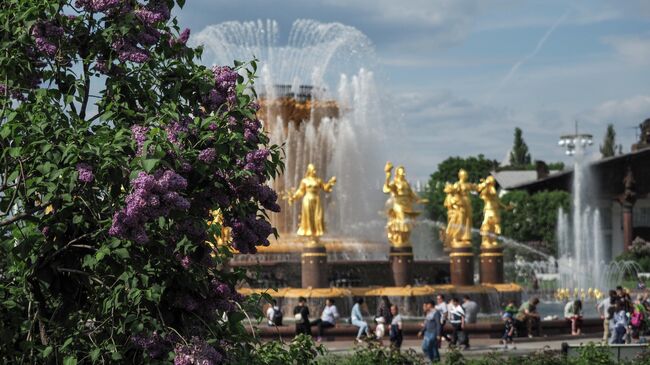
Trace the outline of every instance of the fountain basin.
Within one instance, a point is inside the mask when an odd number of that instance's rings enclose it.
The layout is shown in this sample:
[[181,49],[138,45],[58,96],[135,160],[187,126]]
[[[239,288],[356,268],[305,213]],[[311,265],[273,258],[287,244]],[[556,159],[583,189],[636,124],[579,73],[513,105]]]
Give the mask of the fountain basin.
[[244,295],[267,293],[277,300],[286,318],[293,317],[293,308],[297,305],[299,297],[305,297],[313,318],[317,318],[325,304],[325,299],[334,298],[341,317],[348,317],[355,297],[363,297],[371,315],[374,314],[381,296],[387,296],[393,304],[397,305],[403,315],[413,317],[421,315],[422,305],[426,302],[435,298],[436,294],[443,294],[447,298],[468,296],[479,304],[481,313],[497,313],[502,309],[502,305],[509,300],[521,301],[522,288],[515,284],[489,284],[466,286],[455,286],[448,284],[442,285],[409,286],[401,287],[383,287],[379,286],[367,287],[335,288],[291,288],[287,287],[275,289],[263,288],[239,288],[239,292]]

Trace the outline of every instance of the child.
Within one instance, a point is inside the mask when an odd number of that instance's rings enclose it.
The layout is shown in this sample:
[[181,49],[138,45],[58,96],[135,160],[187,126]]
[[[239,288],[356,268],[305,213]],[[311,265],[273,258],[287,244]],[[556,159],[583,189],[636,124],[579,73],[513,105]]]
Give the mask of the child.
[[513,349],[517,349],[514,341],[515,329],[513,317],[512,313],[508,312],[503,314],[504,328],[504,333],[502,339],[504,346],[504,350],[508,350],[508,343],[510,343]]

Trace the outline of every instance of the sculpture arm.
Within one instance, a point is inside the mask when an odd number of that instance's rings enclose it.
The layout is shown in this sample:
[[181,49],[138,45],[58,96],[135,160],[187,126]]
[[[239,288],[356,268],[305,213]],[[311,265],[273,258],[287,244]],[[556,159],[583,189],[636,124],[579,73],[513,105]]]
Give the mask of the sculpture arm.
[[382,189],[383,193],[388,194],[393,192],[395,187],[390,181],[391,178],[393,165],[389,162],[388,161],[385,167],[385,181]]
[[296,200],[299,199],[305,195],[306,191],[306,187],[304,182],[302,180],[299,187],[293,194],[290,195],[290,203],[291,203]]
[[333,188],[336,183],[336,177],[332,177],[327,183],[322,183],[322,189],[326,192],[331,192]]

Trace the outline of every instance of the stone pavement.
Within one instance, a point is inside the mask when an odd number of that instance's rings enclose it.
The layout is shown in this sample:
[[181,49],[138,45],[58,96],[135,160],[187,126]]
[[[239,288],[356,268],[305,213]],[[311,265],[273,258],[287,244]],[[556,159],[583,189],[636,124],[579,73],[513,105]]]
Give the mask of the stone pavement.
[[[543,337],[530,339],[526,338],[519,338],[516,344],[516,349],[512,349],[510,344],[508,350],[504,350],[498,339],[480,338],[470,339],[471,348],[462,352],[465,357],[475,357],[482,356],[491,352],[497,352],[510,355],[525,355],[539,350],[546,349],[560,351],[563,341],[572,344],[576,344],[592,342],[597,342],[601,340],[601,336],[589,335],[577,336],[562,335],[558,336]],[[344,354],[350,352],[355,346],[353,342],[348,340],[342,341],[323,341],[322,343],[328,350],[331,354]],[[406,339],[401,347],[404,349],[413,349],[421,354],[421,340],[411,339]],[[443,358],[448,351],[447,346],[447,342],[443,342],[441,350],[441,355]],[[385,340],[383,344],[387,345],[389,341]]]

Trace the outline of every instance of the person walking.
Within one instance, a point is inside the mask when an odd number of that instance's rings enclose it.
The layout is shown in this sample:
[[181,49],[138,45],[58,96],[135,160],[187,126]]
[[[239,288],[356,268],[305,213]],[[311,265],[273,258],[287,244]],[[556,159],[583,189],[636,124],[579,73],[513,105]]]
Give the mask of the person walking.
[[280,308],[277,303],[277,299],[272,299],[271,304],[266,312],[266,316],[268,321],[268,326],[282,326],[283,316],[282,312]]
[[324,330],[328,328],[332,328],[336,326],[336,321],[339,317],[339,315],[334,299],[328,298],[325,302],[325,306],[321,314],[321,317],[310,324],[312,326],[318,326],[318,333],[317,342],[321,341],[324,334]]
[[[475,324],[477,321],[477,317],[479,310],[478,304],[474,300],[473,302],[467,294],[463,298],[463,302],[462,307],[465,312],[465,324]],[[465,340],[467,348],[470,346],[469,341],[469,336],[467,331],[464,331],[465,335]]]
[[423,338],[422,349],[426,357],[432,362],[436,362],[440,361],[440,355],[438,349],[438,344],[441,339],[442,328],[441,317],[441,312],[435,309],[436,304],[434,301],[430,301],[422,305],[425,313],[425,318],[422,331],[418,332],[418,337]]
[[359,328],[356,339],[357,342],[361,342],[364,334],[368,337],[370,337],[370,332],[369,327],[367,323],[363,318],[362,311],[361,307],[364,302],[364,299],[360,297],[356,301],[352,308],[351,313],[351,324]]
[[464,328],[465,330],[465,313],[457,298],[453,298],[450,302],[450,306],[448,308],[448,315],[449,321],[453,328],[451,340],[450,345],[456,346],[459,345],[464,349],[468,349]]
[[377,309],[376,314],[375,320],[377,324],[375,331],[375,335],[378,340],[381,340],[386,332],[386,326],[390,326],[392,320],[391,307],[392,305],[389,300],[387,296],[382,296]]
[[617,298],[617,294],[615,290],[609,290],[609,296],[600,301],[597,306],[597,310],[600,316],[603,321],[603,342],[607,342],[611,334],[609,322],[610,320],[609,308],[615,304]]
[[[441,338],[449,342],[451,341],[448,335],[444,333],[444,327],[448,320],[448,305],[445,301],[445,296],[442,294],[438,294],[436,297],[435,309],[440,312],[441,320],[441,325],[443,329],[441,333]],[[438,344],[440,348],[440,340]]]
[[504,346],[504,350],[508,350],[508,344],[511,344],[513,349],[517,349],[514,340],[515,332],[515,328],[513,316],[511,312],[505,312],[502,318],[504,322],[504,333],[502,337],[502,342]]
[[399,350],[401,347],[403,340],[403,323],[401,314],[399,314],[399,310],[397,305],[392,305],[390,310],[391,310],[392,319],[390,325],[389,336],[392,348]]
[[296,335],[302,334],[311,335],[311,330],[309,318],[309,310],[306,304],[306,298],[300,296],[298,300],[298,304],[295,308],[294,306],[293,315],[294,313],[296,332],[295,330]]
[[614,314],[612,320],[614,329],[613,334],[613,339],[610,343],[617,344],[624,344],[627,332],[628,322],[627,314],[625,310],[626,304],[619,300],[615,306]]

